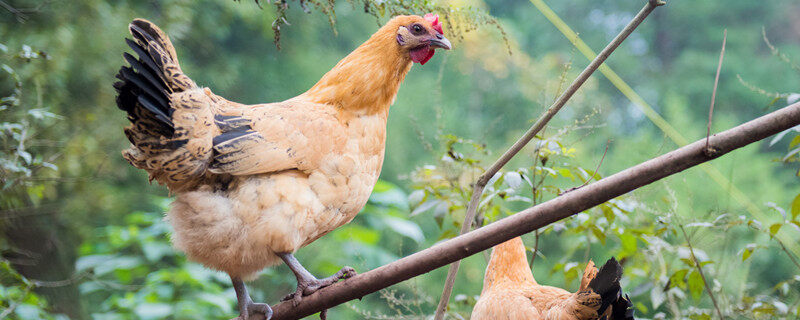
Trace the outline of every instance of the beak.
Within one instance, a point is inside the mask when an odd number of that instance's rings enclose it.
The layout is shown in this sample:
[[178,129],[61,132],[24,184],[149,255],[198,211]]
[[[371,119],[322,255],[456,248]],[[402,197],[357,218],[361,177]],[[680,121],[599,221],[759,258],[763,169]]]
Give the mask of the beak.
[[441,34],[437,34],[434,38],[431,39],[429,43],[430,47],[437,48],[441,48],[446,50],[450,50],[451,48],[451,44],[449,40],[442,35]]

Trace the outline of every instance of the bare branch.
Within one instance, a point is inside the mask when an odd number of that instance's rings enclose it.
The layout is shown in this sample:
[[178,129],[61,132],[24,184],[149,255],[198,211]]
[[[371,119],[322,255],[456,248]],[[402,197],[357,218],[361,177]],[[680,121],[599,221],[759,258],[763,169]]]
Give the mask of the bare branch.
[[[606,46],[561,95],[521,138],[512,145],[503,155],[480,176],[474,187],[472,196],[466,212],[464,221],[459,234],[464,234],[469,230],[476,215],[481,196],[488,181],[536,136],[561,109],[583,84],[603,63],[611,54],[639,25],[657,6],[664,5],[663,1],[650,0],[625,28]],[[456,261],[450,267],[434,320],[442,320],[446,308],[450,298],[460,262]]]
[[585,187],[530,208],[481,228],[440,243],[434,246],[375,269],[358,275],[320,290],[306,297],[295,306],[290,302],[284,302],[273,306],[273,320],[298,319],[366,295],[480,252],[510,239],[530,232],[588,209],[641,187],[705,162],[800,124],[800,103],[796,103],[731,129],[711,136],[710,141],[719,151],[713,158],[705,154],[705,138],[600,180]]
[[713,148],[709,144],[708,136],[710,136],[712,120],[715,101],[718,85],[720,73],[724,56],[727,37],[727,28],[724,31],[722,46],[721,50],[717,69],[713,88],[710,105],[707,129],[706,147],[706,151],[710,156],[714,152]]

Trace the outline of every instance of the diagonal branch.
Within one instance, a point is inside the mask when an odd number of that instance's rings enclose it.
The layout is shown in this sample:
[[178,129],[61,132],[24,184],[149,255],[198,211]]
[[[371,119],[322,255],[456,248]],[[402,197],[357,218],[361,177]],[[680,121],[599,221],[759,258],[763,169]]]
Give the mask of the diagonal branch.
[[290,302],[284,302],[273,306],[273,320],[298,319],[366,295],[480,252],[510,239],[530,232],[598,205],[643,186],[698,165],[787,129],[800,125],[800,103],[796,103],[731,129],[711,136],[710,143],[718,152],[712,158],[705,154],[705,138],[600,180],[587,186],[518,213],[481,228],[446,241],[391,263],[322,289],[307,297],[295,306]]
[[[474,186],[472,196],[467,208],[464,221],[461,227],[460,234],[466,233],[470,228],[475,218],[480,201],[481,196],[488,181],[535,137],[560,110],[592,74],[611,54],[640,24],[655,8],[665,4],[664,1],[650,0],[629,23],[578,76],[567,89],[547,110],[522,137],[511,146],[504,154],[481,175]],[[435,320],[442,320],[452,292],[460,261],[456,261],[450,266],[441,297],[436,311]]]

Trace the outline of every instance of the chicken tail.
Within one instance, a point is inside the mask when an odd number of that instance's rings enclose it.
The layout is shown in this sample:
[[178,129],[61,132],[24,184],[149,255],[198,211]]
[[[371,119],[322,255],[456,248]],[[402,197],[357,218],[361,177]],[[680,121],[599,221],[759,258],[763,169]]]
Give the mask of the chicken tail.
[[604,320],[631,320],[635,319],[633,305],[630,299],[627,294],[624,296],[620,295],[616,301],[611,304],[611,314]]
[[[599,319],[612,320],[624,320],[633,319],[633,313],[632,304],[627,296],[623,297],[621,287],[619,282],[622,274],[622,268],[618,261],[612,257],[602,266],[588,285],[589,289],[601,296],[601,301],[600,306],[597,310],[597,315],[605,315]],[[610,307],[612,308],[610,314],[605,311]]]
[[205,103],[207,99],[202,92],[190,78],[184,74],[180,68],[175,50],[169,39],[155,24],[143,19],[135,19],[128,27],[135,40],[125,39],[137,57],[125,52],[123,56],[130,66],[122,66],[116,76],[118,80],[114,85],[118,93],[116,101],[119,108],[127,113],[131,126],[125,128],[125,133],[133,147],[123,151],[123,157],[136,167],[148,171],[150,178],[166,184],[173,192],[186,186],[186,181],[199,176],[203,173],[211,153],[211,132],[198,132],[198,128],[212,128],[205,123],[213,123],[213,115]]

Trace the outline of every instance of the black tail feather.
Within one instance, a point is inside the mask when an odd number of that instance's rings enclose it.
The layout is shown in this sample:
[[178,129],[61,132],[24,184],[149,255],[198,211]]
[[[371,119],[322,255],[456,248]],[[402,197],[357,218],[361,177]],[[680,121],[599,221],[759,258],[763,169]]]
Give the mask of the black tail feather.
[[124,59],[138,72],[145,78],[146,78],[154,90],[161,93],[160,97],[161,96],[165,96],[167,92],[171,92],[166,84],[163,79],[156,75],[160,73],[144,65],[131,55],[126,52],[123,55]]
[[125,52],[122,57],[129,63],[130,67],[126,66],[121,67],[116,77],[119,81],[113,84],[118,93],[117,102],[118,107],[128,113],[128,119],[134,123],[143,122],[151,131],[170,138],[174,133],[174,125],[171,118],[173,111],[169,102],[169,96],[172,91],[166,80],[161,67],[163,63],[160,59],[154,59],[151,53],[161,48],[146,48],[160,45],[150,34],[138,26],[130,24],[131,32],[138,42],[126,38],[125,41],[134,52],[137,57]]
[[159,107],[145,95],[139,95],[136,100],[149,111],[154,112],[156,119],[160,120],[163,123],[171,128],[174,128],[173,124],[169,116],[159,109]]
[[158,75],[165,84],[166,81],[161,73],[156,70],[161,70],[160,65],[151,57],[147,50],[138,43],[127,38],[125,40],[129,47],[134,50],[134,51],[138,57],[140,62],[143,63],[152,70],[156,72],[153,72]]
[[634,312],[633,305],[629,297],[626,294],[623,298],[621,295],[615,302],[611,304],[612,312],[609,320],[634,320]]
[[594,279],[590,281],[589,286],[593,291],[601,296],[601,305],[597,313],[601,315],[606,312],[609,305],[612,309],[609,320],[633,320],[633,311],[630,299],[622,296],[622,291],[619,283],[622,273],[622,268],[618,261],[612,256],[600,269]]
[[141,72],[137,72],[130,68],[124,67],[120,68],[120,73],[126,81],[130,81],[145,93],[148,97],[154,99],[158,104],[160,111],[167,114],[171,113],[169,109],[169,104],[166,96],[161,92],[160,92],[144,79]]

